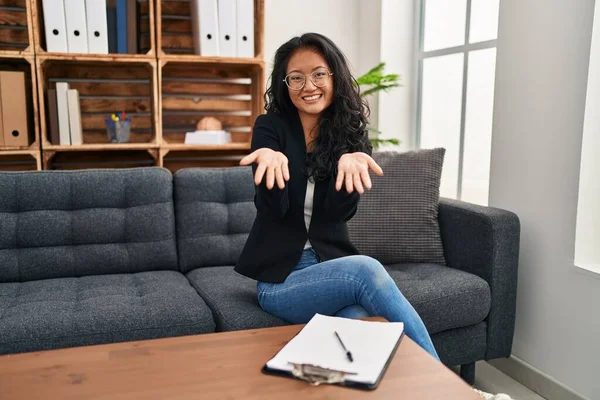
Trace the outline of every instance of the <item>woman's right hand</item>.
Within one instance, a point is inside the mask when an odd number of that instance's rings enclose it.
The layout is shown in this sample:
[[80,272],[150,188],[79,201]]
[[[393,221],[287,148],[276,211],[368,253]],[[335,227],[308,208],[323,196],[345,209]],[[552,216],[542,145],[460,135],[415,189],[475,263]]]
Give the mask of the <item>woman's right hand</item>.
[[257,186],[261,183],[266,172],[266,185],[269,190],[273,188],[276,179],[279,188],[284,189],[286,180],[287,182],[290,178],[287,158],[283,153],[267,148],[261,148],[244,157],[240,162],[240,165],[249,165],[253,163],[257,164],[254,180]]

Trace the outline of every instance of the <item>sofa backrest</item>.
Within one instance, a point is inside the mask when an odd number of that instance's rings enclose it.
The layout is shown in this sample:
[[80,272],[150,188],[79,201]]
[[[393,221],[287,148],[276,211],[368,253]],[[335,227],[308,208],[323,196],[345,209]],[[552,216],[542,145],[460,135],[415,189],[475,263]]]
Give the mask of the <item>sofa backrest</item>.
[[147,271],[152,270],[177,269],[172,181],[172,175],[168,170],[157,167],[70,171],[10,172],[0,173],[0,282],[18,282],[51,278]]
[[231,167],[229,168],[199,168],[181,169],[174,174],[174,195],[176,214],[178,253],[180,269],[184,273],[196,268],[211,266],[234,266],[246,241],[256,214],[256,210],[253,201],[255,192],[251,167]]

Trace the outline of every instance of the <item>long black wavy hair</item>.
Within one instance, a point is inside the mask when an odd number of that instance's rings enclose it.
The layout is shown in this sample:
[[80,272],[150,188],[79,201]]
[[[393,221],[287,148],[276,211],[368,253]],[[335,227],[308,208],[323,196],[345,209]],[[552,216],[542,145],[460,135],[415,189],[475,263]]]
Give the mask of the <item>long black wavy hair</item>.
[[291,39],[280,47],[275,54],[273,70],[270,77],[270,85],[265,93],[265,110],[269,113],[277,113],[292,117],[297,116],[297,110],[290,99],[287,86],[284,81],[289,60],[295,51],[299,49],[314,49],[325,59],[331,70],[334,84],[333,99],[332,104],[320,114],[317,126],[318,133],[314,149],[307,161],[307,174],[315,180],[324,180],[333,172],[337,172],[337,162],[343,153],[354,152],[371,152],[372,146],[368,138],[367,125],[370,111],[368,105],[360,96],[360,89],[350,71],[347,60],[344,54],[329,38],[317,33],[307,33]]

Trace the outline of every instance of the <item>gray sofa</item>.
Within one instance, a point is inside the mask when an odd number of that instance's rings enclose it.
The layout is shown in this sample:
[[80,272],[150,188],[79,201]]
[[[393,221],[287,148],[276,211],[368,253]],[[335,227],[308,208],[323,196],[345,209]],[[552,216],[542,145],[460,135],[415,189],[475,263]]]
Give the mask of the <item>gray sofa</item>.
[[[131,169],[0,173],[0,354],[5,354],[104,343],[284,325],[285,321],[263,312],[256,301],[256,283],[234,272],[233,267],[246,239],[255,215],[253,201],[254,189],[250,167],[185,169],[173,174],[164,168],[149,167]],[[400,288],[421,315],[445,365],[462,365],[462,377],[472,382],[475,361],[509,356],[514,327],[519,234],[519,220],[514,214],[502,210],[442,199],[439,209],[439,221],[448,267],[430,264],[386,265]]]

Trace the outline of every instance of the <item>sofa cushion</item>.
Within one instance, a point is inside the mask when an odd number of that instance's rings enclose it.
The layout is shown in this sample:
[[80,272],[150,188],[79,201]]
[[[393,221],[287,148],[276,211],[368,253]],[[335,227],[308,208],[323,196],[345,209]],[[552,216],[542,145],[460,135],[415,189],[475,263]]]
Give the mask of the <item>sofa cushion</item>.
[[385,266],[401,291],[417,311],[431,334],[455,328],[470,326],[485,320],[490,310],[491,298],[490,288],[487,282],[478,276],[458,270],[434,264],[398,264]]
[[[413,305],[423,320],[431,334],[455,328],[465,327],[484,321],[490,311],[490,288],[486,281],[472,274],[434,264],[404,264],[385,266],[388,271],[402,292]],[[232,267],[210,267],[193,270],[186,276],[213,312],[218,331],[235,330],[284,325],[286,322],[263,311],[260,307],[257,300],[256,281],[237,274]]]
[[259,305],[257,299],[256,281],[245,277],[235,272],[232,266],[220,266],[196,269],[188,273],[187,277],[200,295],[212,310],[217,326],[217,331],[229,331],[286,325],[286,322],[262,310]]
[[362,195],[355,216],[348,223],[350,238],[361,254],[372,256],[384,264],[399,263],[432,263],[446,265],[438,221],[439,190],[445,151],[442,147],[401,153],[395,152],[375,152],[372,157],[383,168],[384,176],[372,176],[373,188]]
[[215,327],[210,310],[182,274],[175,271],[157,271],[132,274],[122,274],[53,279],[20,283],[0,283],[0,354],[23,352],[86,345],[213,332]]
[[175,173],[174,178],[177,235],[180,269],[184,273],[200,267],[230,265],[235,265],[246,241],[256,215],[256,211],[253,201],[255,192],[251,167],[232,167],[230,168],[193,168],[180,170]]
[[172,198],[172,175],[168,170],[156,167],[144,168],[93,170],[8,172],[0,173],[0,264],[0,282],[20,282],[54,278],[161,270],[177,270],[174,213]]

